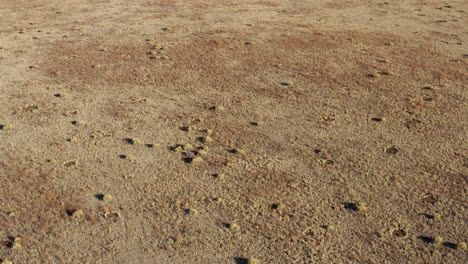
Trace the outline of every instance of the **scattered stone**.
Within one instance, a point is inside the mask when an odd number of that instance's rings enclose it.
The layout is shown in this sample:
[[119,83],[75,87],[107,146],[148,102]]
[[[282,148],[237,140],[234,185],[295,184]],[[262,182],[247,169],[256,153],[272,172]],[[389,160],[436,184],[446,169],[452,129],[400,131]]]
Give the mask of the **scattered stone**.
[[35,69],[39,68],[39,65],[32,65],[28,67],[31,69]]
[[1,264],[13,264],[13,262],[6,259],[2,261]]
[[181,145],[178,146],[174,148],[174,152],[182,152],[184,150],[183,147],[184,146],[179,146]]
[[182,130],[188,132],[192,132],[196,130],[197,129],[193,126],[183,126],[179,128]]
[[131,161],[135,161],[135,157],[134,156],[129,154],[130,155],[119,155],[120,158],[123,159]]
[[248,264],[260,264],[260,261],[257,259],[253,258],[249,258],[247,261]]
[[332,225],[327,225],[326,228],[327,231],[331,232],[335,231],[335,227]]
[[231,223],[230,225],[229,223],[229,229],[236,232],[240,231],[240,229],[241,229],[239,225],[235,223]]
[[437,245],[441,245],[443,242],[443,238],[439,236],[438,236],[434,238],[433,244]]
[[67,161],[62,164],[63,167],[68,168],[72,167],[77,165],[77,162],[72,160],[71,161]]
[[356,206],[356,210],[359,211],[367,211],[368,209],[367,205],[364,203],[360,202],[355,204]]
[[280,84],[283,86],[287,86],[288,87],[293,86],[293,83],[291,82],[281,82]]
[[67,138],[67,141],[73,143],[78,141],[79,140],[75,137],[71,137],[73,138]]
[[219,180],[221,180],[225,179],[225,174],[221,173],[217,174],[214,174],[214,177]]
[[194,163],[194,164],[203,162],[203,159],[200,157],[196,157],[192,159],[190,163]]
[[11,124],[8,124],[4,125],[0,125],[0,130],[5,131],[11,130],[13,129],[13,125]]
[[376,122],[385,122],[386,120],[386,118],[382,117],[373,117],[369,120]]
[[203,138],[202,137],[202,141],[205,143],[209,143],[213,141],[213,139],[209,136],[207,136]]
[[259,127],[264,125],[264,122],[260,121],[261,122],[252,122],[249,124],[256,126],[258,126]]
[[207,146],[203,146],[198,148],[201,150],[209,151],[209,147]]
[[209,109],[216,111],[214,112],[222,112],[226,109],[222,106],[214,106]]
[[56,93],[58,94],[54,94],[54,96],[60,98],[64,98],[68,96],[68,94],[66,93]]
[[456,249],[459,251],[466,251],[468,248],[467,244],[465,242],[461,242],[457,244]]
[[381,75],[392,76],[396,75],[396,73],[389,71],[390,72],[384,71],[378,73]]
[[394,230],[392,233],[393,236],[400,237],[400,238],[405,237],[407,236],[407,232],[403,229],[396,229],[398,230]]
[[206,155],[207,153],[208,152],[202,149],[197,151],[198,155]]
[[385,149],[385,153],[392,155],[396,155],[399,151],[399,149],[393,146],[391,147],[389,147]]
[[276,203],[272,205],[272,208],[275,210],[280,212],[286,208],[286,206],[282,203]]
[[142,145],[143,143],[142,141],[137,138],[132,138],[134,139],[130,139],[129,142],[131,145]]
[[102,201],[107,202],[111,201],[113,199],[112,195],[108,194],[106,194],[102,196]]
[[187,214],[197,216],[199,214],[198,210],[192,208],[190,209],[186,209],[186,212]]
[[153,50],[159,49],[157,50],[162,50],[165,48],[160,44],[156,44],[158,45],[153,45],[149,48]]
[[433,86],[423,86],[422,89],[425,90],[435,90],[435,87]]
[[79,120],[77,121],[72,121],[71,123],[76,126],[82,126],[86,125],[86,122]]
[[190,144],[187,144],[183,145],[183,150],[185,151],[189,151],[193,150],[194,147]]
[[368,209],[365,203],[359,202],[355,203],[349,203],[345,204],[345,208],[352,211],[367,211]]
[[78,210],[74,210],[71,215],[72,217],[77,218],[83,216],[84,216],[84,214],[83,210],[79,209]]
[[244,155],[246,154],[245,150],[238,148],[234,149],[232,149],[231,152],[232,153],[239,155]]
[[36,105],[30,104],[32,105],[26,105],[23,107],[22,108],[23,111],[28,112],[37,112],[39,107]]
[[12,245],[11,243],[11,248],[14,249],[21,249],[22,247],[21,242],[21,238],[19,237],[15,237],[13,240]]
[[434,213],[433,217],[431,218],[435,221],[441,221],[441,215],[437,213]]

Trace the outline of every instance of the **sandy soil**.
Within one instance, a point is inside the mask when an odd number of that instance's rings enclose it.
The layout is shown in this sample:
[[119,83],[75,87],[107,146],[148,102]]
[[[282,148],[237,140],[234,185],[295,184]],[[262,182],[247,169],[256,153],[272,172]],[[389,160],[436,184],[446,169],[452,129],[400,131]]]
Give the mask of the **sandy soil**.
[[468,242],[467,176],[468,168],[467,118],[468,42],[468,3],[464,1],[408,0],[382,1],[360,0],[253,1],[245,0],[133,0],[0,0],[0,259],[7,263],[264,263],[467,263],[467,253],[462,242]]

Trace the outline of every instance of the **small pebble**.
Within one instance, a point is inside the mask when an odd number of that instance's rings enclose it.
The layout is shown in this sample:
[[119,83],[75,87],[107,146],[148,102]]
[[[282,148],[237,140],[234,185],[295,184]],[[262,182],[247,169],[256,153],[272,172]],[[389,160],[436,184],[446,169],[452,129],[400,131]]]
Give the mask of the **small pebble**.
[[356,206],[356,210],[359,211],[364,211],[368,210],[368,208],[365,203],[360,202],[355,204]]
[[193,150],[193,146],[190,144],[186,144],[183,146],[183,150],[186,151],[188,151]]
[[193,164],[198,163],[204,162],[202,161],[204,160],[200,157],[196,157],[192,159],[191,162],[191,163],[195,163]]
[[379,73],[381,75],[392,76],[397,75],[393,72],[389,71],[389,72],[384,71]]
[[182,146],[176,146],[178,147],[174,148],[174,151],[177,152],[182,152],[184,150]]
[[249,258],[247,262],[249,264],[260,264],[260,261],[257,259],[253,258]]
[[433,243],[436,245],[441,245],[443,242],[443,238],[439,236],[437,236],[436,238],[435,236]]
[[71,123],[76,126],[83,126],[87,123],[86,122],[79,120],[77,121],[72,121]]
[[280,84],[283,86],[289,86],[287,87],[293,86],[293,83],[291,82],[281,82]]
[[123,158],[130,161],[135,161],[135,157],[134,156],[129,154],[130,155],[124,155]]
[[457,244],[456,249],[459,251],[466,251],[468,248],[467,244],[465,242],[461,242]]
[[238,224],[234,223],[233,223],[229,225],[229,228],[234,231],[236,232],[240,231],[240,226]]
[[251,122],[252,125],[257,126],[259,127],[264,125],[264,122],[260,121],[258,122]]
[[108,202],[112,200],[113,199],[112,195],[108,194],[104,194],[106,195],[103,195],[102,200],[106,202]]
[[21,238],[19,237],[15,237],[17,238],[14,238],[11,248],[16,249],[21,249],[22,247],[21,242]]
[[73,210],[72,217],[76,217],[75,218],[83,216],[84,214],[83,210],[79,209],[74,211]]
[[214,110],[216,112],[222,112],[226,109],[222,106],[215,106],[210,109]]
[[245,155],[246,154],[245,150],[238,148],[236,149],[235,149],[232,151],[236,154],[241,155]]
[[198,210],[194,209],[187,209],[187,213],[191,215],[194,215],[195,216],[199,214]]
[[58,94],[54,94],[54,96],[60,98],[64,98],[68,96],[68,94],[66,93],[56,93]]
[[272,208],[277,211],[281,211],[285,209],[287,207],[282,203],[276,203],[272,205]]
[[196,130],[197,129],[193,126],[185,126],[181,127],[181,130],[189,132],[192,132]]
[[137,138],[134,138],[130,140],[130,144],[135,145],[139,145],[143,144],[143,142]]
[[13,125],[11,124],[8,124],[4,125],[0,125],[0,130],[6,131],[11,130],[13,129]]

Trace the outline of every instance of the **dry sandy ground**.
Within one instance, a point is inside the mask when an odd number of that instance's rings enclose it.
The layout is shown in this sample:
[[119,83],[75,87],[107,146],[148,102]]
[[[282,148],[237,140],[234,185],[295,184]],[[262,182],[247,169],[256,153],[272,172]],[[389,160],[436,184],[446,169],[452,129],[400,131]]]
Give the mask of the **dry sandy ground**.
[[468,6],[467,1],[409,0],[382,1],[360,0],[195,0],[191,1],[173,0],[0,0],[0,259],[7,263],[210,263],[414,263],[465,263],[468,254],[461,243],[468,240],[467,178],[468,162],[467,126]]

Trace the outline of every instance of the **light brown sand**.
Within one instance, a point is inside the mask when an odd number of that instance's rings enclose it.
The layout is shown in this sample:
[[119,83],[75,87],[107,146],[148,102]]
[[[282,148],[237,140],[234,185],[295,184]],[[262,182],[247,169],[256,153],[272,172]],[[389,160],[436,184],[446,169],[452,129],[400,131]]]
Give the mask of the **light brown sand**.
[[156,0],[47,0],[0,0],[0,127],[0,260],[24,263],[247,263],[255,259],[262,263],[465,263],[468,252],[456,249],[458,243],[468,241],[467,187],[468,153],[467,133],[468,5],[466,1],[407,0],[389,1],[350,0],[262,1],[236,0]]

